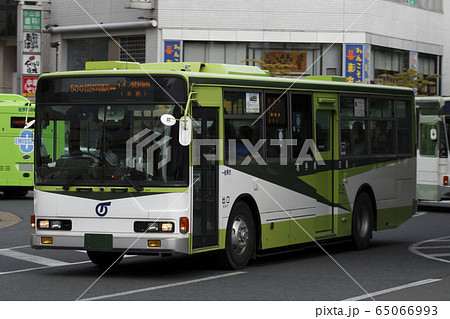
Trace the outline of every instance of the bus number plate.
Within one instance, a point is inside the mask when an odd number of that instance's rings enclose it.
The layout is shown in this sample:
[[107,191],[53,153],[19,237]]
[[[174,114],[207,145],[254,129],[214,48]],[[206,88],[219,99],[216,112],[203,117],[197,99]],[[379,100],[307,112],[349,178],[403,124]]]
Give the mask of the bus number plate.
[[87,250],[112,250],[113,244],[113,235],[111,234],[85,234],[84,241],[84,248]]

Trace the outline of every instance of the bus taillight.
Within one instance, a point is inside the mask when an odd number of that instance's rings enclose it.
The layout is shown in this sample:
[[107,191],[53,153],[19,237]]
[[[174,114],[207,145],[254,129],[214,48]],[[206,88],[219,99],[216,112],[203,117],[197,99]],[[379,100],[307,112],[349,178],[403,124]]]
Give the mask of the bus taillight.
[[446,186],[447,186],[449,181],[449,177],[448,176],[444,176],[443,179],[443,185]]

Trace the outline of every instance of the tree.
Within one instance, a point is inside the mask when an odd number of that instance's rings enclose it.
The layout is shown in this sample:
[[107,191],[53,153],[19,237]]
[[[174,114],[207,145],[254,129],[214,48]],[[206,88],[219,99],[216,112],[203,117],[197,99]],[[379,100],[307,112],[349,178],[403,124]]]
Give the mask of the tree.
[[246,59],[241,62],[253,62],[259,64],[262,69],[265,70],[269,71],[269,75],[273,77],[281,77],[290,74],[295,67],[295,65],[287,64],[283,64],[279,63],[273,64],[266,63],[263,61],[255,59]]
[[377,78],[380,82],[380,84],[387,85],[408,87],[410,88],[417,89],[418,92],[425,90],[429,86],[436,86],[436,79],[441,76],[437,74],[432,74],[425,77],[413,69],[407,69],[406,71],[401,73],[395,74],[382,74]]

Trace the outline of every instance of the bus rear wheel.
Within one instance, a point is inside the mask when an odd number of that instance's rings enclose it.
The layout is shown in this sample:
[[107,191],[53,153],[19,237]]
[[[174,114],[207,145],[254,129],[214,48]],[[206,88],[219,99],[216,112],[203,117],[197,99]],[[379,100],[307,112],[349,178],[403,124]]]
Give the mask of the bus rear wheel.
[[98,266],[103,268],[107,268],[114,264],[114,266],[118,264],[123,258],[123,254],[120,252],[109,252],[91,251],[87,251],[87,254],[89,258],[92,262]]
[[352,240],[355,248],[360,249],[364,249],[368,248],[372,235],[374,216],[374,211],[371,199],[369,195],[365,192],[362,192],[357,198],[354,208],[352,219]]
[[255,243],[255,233],[253,220],[250,209],[246,203],[242,202],[238,202],[231,212],[228,222],[226,234],[225,260],[228,268],[235,269],[240,269],[245,267],[250,260]]

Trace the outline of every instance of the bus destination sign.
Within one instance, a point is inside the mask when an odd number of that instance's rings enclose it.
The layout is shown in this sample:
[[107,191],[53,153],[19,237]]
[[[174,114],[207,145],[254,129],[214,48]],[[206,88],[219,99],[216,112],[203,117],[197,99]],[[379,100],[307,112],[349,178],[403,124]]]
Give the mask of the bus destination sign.
[[44,101],[47,103],[60,103],[101,101],[106,103],[111,102],[128,102],[171,103],[175,101],[183,103],[186,99],[186,82],[182,77],[156,75],[151,77],[147,76],[133,75],[117,75],[112,76],[95,76],[73,77],[60,78],[56,77],[40,78],[38,82],[37,93],[37,102]]
[[124,81],[121,81],[116,83],[76,83],[70,85],[69,92],[75,94],[80,93],[84,94],[89,93],[104,93],[108,94],[113,93],[117,93],[122,97],[145,97],[150,89],[151,89],[152,85],[149,81],[132,81],[128,82]]

